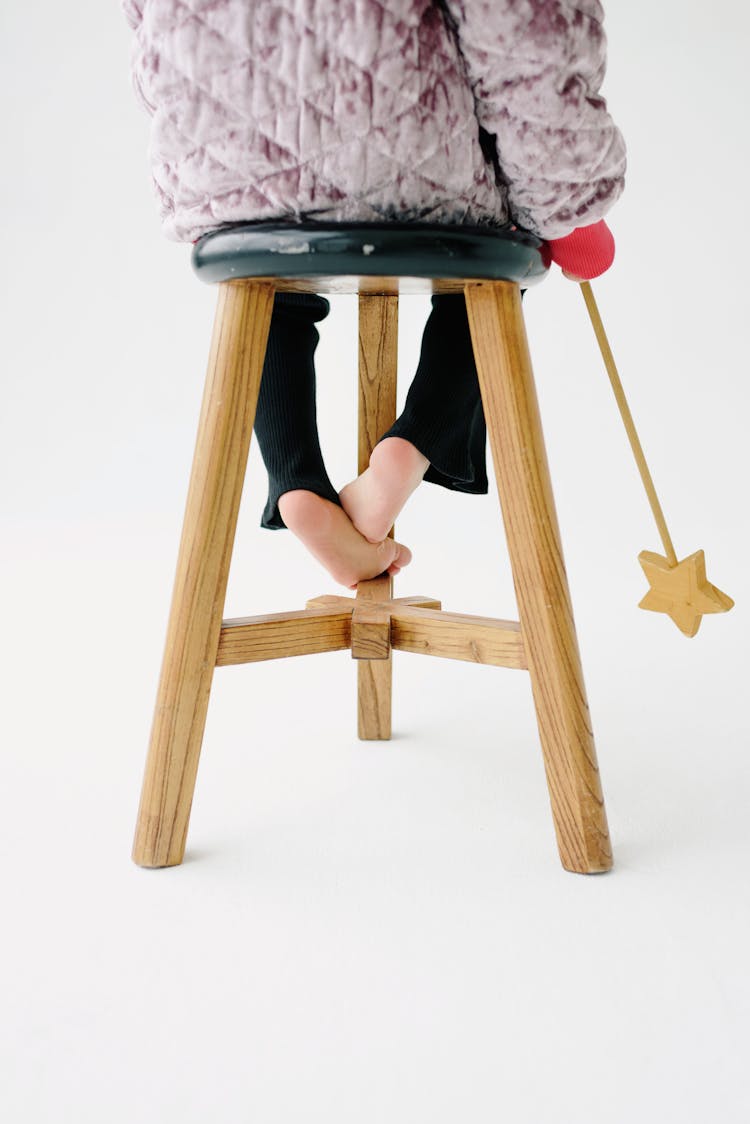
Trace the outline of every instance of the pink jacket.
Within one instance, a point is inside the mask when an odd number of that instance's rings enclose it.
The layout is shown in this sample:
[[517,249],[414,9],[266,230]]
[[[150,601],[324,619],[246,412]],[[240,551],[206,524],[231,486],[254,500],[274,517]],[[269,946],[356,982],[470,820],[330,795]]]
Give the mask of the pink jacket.
[[599,0],[120,0],[135,34],[131,72],[138,97],[152,117],[150,158],[165,234],[177,240],[192,240],[224,223],[259,220],[398,221],[498,224],[511,220],[545,238],[557,238],[603,217],[624,187],[625,148],[599,92],[605,69],[603,14]]

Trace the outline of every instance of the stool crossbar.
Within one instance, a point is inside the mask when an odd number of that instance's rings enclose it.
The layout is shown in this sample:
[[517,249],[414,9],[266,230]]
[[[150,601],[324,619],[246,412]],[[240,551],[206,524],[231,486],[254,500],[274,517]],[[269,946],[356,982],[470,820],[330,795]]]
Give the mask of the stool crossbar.
[[[133,850],[134,862],[150,868],[182,862],[214,668],[349,648],[358,668],[358,736],[362,739],[389,739],[393,649],[527,671],[530,677],[560,857],[567,870],[589,874],[610,869],[612,853],[519,292],[546,274],[543,243],[524,232],[481,227],[410,224],[263,223],[227,228],[206,236],[194,247],[193,264],[199,276],[218,285],[218,303],[178,558],[164,654]],[[305,609],[223,620],[226,589],[275,293],[279,289],[325,293],[359,293],[358,473],[366,470],[374,444],[396,419],[398,299],[404,293],[463,292],[517,598],[518,622],[443,611],[439,599],[419,595],[393,598],[393,577],[386,574],[359,583],[354,597],[325,594],[307,600]]]

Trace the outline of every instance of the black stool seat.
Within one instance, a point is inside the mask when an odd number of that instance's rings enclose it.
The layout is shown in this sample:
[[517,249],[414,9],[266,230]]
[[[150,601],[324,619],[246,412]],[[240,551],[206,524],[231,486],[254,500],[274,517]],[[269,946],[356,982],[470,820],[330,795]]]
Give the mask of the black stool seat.
[[544,277],[550,265],[545,243],[535,235],[517,228],[426,223],[348,223],[307,221],[300,223],[276,222],[248,223],[221,228],[202,237],[193,248],[192,265],[199,278],[208,284],[255,277],[273,279],[277,287],[320,292],[355,292],[364,291],[418,293],[461,291],[463,280],[507,280],[527,287]]

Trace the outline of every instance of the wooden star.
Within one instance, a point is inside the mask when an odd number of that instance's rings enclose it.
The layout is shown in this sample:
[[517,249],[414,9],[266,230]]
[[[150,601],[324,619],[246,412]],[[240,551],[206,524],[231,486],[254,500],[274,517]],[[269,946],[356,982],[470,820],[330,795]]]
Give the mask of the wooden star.
[[666,613],[687,637],[695,636],[700,626],[702,615],[709,613],[726,612],[734,606],[733,600],[708,581],[706,577],[704,551],[699,550],[672,566],[665,556],[647,551],[640,552],[639,560],[651,588],[640,602],[639,608]]

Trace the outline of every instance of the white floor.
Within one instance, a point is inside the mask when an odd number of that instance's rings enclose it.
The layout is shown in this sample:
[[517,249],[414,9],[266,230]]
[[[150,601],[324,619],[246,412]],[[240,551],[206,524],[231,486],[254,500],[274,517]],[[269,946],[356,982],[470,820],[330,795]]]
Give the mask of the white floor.
[[[613,873],[589,878],[564,873],[558,864],[527,678],[519,673],[395,653],[394,737],[388,744],[357,741],[354,666],[346,652],[217,671],[185,864],[172,870],[143,871],[130,863],[129,852],[160,652],[174,544],[163,529],[103,526],[60,529],[53,565],[41,542],[3,582],[18,595],[6,610],[6,660],[15,685],[4,707],[11,724],[4,786],[3,1066],[0,1102],[6,1121],[148,1122],[445,1121],[506,1118],[524,1122],[747,1121],[748,942],[748,736],[739,671],[725,651],[731,617],[706,621],[692,648],[664,619],[621,607],[636,647],[611,642],[608,626],[581,594],[579,627],[616,857]],[[438,560],[420,565],[416,583],[403,578],[398,592],[443,593],[446,607],[475,610],[460,593],[461,578]],[[332,587],[300,556],[303,594],[291,593],[296,576],[265,589],[244,611],[287,608]],[[262,569],[264,543],[286,550],[285,536],[259,533],[256,558],[237,557],[247,586]]]
[[[526,298],[527,321],[615,853],[615,870],[597,878],[567,874],[558,863],[528,680],[525,674],[395,653],[394,736],[388,744],[357,741],[354,666],[346,652],[216,671],[184,866],[143,872],[129,855],[158,674],[215,296],[191,277],[185,248],[162,241],[146,177],[146,124],[127,84],[128,31],[116,7],[84,2],[74,8],[17,6],[3,22],[1,81],[8,114],[3,205],[0,603],[2,919],[0,923],[0,1119],[9,1124],[448,1124],[505,1120],[510,1124],[748,1124],[750,790],[747,367],[746,123],[746,9],[719,0],[709,25],[702,5],[610,5],[608,98],[629,142],[629,186],[612,217],[619,258],[596,292],[679,555],[705,548],[709,577],[738,603],[687,641],[666,618],[637,610],[645,585],[636,554],[660,547],[576,287],[555,276]],[[487,496],[467,497],[425,484],[396,523],[397,536],[415,552],[395,591],[435,595],[451,611],[516,615],[494,482]],[[288,533],[260,531],[266,477],[253,444],[227,601],[227,616],[301,608],[311,595],[340,591]],[[320,333],[318,398],[321,439],[333,482],[342,487],[356,467],[355,298],[337,297]],[[416,362],[427,300],[408,298],[400,311],[401,404]]]

